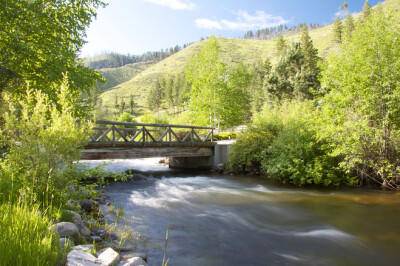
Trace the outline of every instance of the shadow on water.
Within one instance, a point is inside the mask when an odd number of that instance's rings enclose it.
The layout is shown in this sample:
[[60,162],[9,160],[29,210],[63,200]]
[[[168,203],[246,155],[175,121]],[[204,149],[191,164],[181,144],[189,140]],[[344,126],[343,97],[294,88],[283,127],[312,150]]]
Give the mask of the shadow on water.
[[400,194],[368,189],[343,189],[329,190],[296,188],[276,184],[259,178],[232,176],[216,176],[200,173],[173,171],[158,164],[158,159],[142,159],[140,160],[118,160],[109,165],[109,169],[122,171],[134,169],[138,178],[124,183],[112,183],[106,189],[118,206],[122,204],[125,210],[125,215],[135,219],[127,219],[126,223],[134,229],[146,235],[147,240],[137,250],[147,252],[150,265],[160,265],[162,261],[166,229],[170,226],[167,252],[166,256],[170,259],[168,265],[361,265],[398,265],[400,261]]

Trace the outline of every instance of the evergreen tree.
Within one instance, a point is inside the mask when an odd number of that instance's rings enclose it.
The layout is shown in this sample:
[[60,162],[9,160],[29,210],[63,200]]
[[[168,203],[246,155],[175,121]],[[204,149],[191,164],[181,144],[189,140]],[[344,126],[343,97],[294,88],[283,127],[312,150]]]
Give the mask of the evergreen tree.
[[336,17],[333,24],[333,29],[332,34],[333,32],[332,39],[333,43],[337,44],[341,44],[342,42],[342,34],[343,28],[342,23],[337,15]]
[[304,59],[304,65],[306,69],[306,71],[311,72],[317,72],[319,71],[318,66],[318,62],[320,59],[318,56],[318,50],[313,46],[313,42],[310,36],[309,37],[309,32],[307,26],[303,26],[303,29],[300,42],[302,53],[303,51]]
[[277,40],[276,45],[277,56],[284,56],[288,48],[286,41],[281,34]]
[[362,18],[364,19],[368,17],[371,11],[371,6],[368,1],[369,0],[366,0],[364,6],[363,6],[361,14],[362,14]]
[[350,13],[350,11],[348,11],[346,15],[345,24],[345,29],[344,33],[346,38],[348,39],[351,38],[353,32],[355,28],[355,25],[354,20]]
[[170,76],[165,79],[165,99],[169,107],[173,107],[175,106],[174,95],[173,81],[174,77],[172,76]]
[[150,110],[158,112],[161,105],[162,98],[163,94],[163,90],[161,87],[160,82],[158,79],[154,84],[152,88],[150,90],[147,97],[147,105]]
[[117,111],[119,110],[120,106],[118,102],[118,96],[119,95],[115,94],[114,107]]
[[130,96],[130,110],[132,115],[134,114],[134,110],[133,112],[135,105],[133,95],[132,93]]

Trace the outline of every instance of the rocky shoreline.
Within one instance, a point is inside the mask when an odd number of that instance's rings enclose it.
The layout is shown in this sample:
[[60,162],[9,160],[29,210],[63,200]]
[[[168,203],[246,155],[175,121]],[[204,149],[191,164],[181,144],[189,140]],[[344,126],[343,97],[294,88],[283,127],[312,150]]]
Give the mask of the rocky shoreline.
[[[115,210],[113,205],[110,202],[110,198],[104,191],[100,191],[101,195],[95,199],[82,200],[73,204],[80,205],[81,214],[68,210],[62,210],[62,221],[52,226],[52,230],[60,237],[60,245],[66,255],[66,260],[65,265],[71,266],[80,265],[86,265],[90,266],[95,265],[108,265],[132,266],[147,265],[147,256],[143,253],[136,253],[137,239],[133,241],[133,231],[124,236],[118,234],[116,221],[122,218],[123,214],[123,209]],[[59,264],[64,266],[64,263]]]

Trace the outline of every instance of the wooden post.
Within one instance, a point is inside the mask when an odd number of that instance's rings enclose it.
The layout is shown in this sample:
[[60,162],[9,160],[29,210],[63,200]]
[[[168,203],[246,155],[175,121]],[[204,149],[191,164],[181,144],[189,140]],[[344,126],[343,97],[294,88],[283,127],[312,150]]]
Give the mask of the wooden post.
[[146,129],[145,131],[145,126],[143,126],[142,129],[143,136],[142,139],[142,144],[143,148],[145,146],[146,132],[145,134]]
[[112,125],[112,144],[114,148],[115,146],[115,127],[116,126]]
[[195,129],[191,128],[191,142],[193,147],[194,145],[194,131],[193,130]]
[[211,142],[213,142],[213,129],[211,129]]
[[168,133],[169,137],[169,146],[172,146],[172,134],[171,130],[172,132],[171,127],[169,127],[169,135]]

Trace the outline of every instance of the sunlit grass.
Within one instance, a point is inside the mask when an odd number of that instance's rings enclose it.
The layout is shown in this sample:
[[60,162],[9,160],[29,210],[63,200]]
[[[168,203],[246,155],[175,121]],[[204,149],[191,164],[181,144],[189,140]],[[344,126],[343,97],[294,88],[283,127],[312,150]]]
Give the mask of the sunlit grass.
[[38,208],[19,203],[13,205],[9,203],[3,203],[0,207],[0,265],[55,265],[59,259],[60,254],[58,239],[51,229],[49,231],[50,221],[39,210]]

